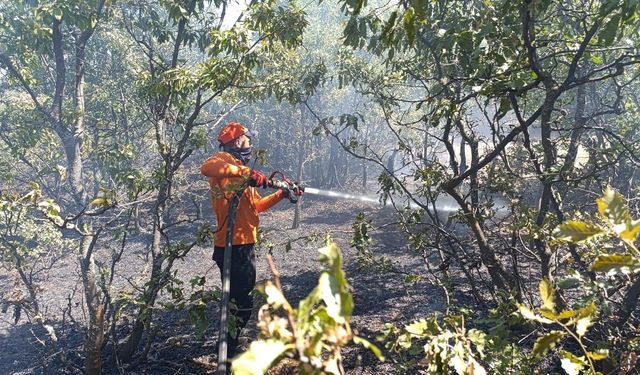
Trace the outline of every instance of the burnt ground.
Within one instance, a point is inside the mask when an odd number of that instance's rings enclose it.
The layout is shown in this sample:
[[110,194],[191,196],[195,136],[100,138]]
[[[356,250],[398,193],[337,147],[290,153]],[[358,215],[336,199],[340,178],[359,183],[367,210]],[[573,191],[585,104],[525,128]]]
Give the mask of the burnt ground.
[[[285,251],[285,245],[288,241],[314,234],[330,233],[343,251],[345,272],[353,290],[354,304],[352,327],[358,334],[373,341],[387,322],[403,323],[442,310],[444,297],[439,289],[423,281],[410,285],[403,282],[406,272],[425,273],[422,258],[410,254],[397,229],[391,226],[372,234],[374,240],[373,251],[378,256],[385,256],[392,261],[395,270],[382,272],[373,268],[362,269],[359,265],[357,251],[349,246],[353,233],[351,226],[356,214],[362,211],[377,224],[394,221],[392,210],[360,202],[323,200],[311,197],[305,199],[300,227],[294,230],[290,229],[294,210],[286,201],[261,216],[261,224],[266,238],[274,244],[273,257],[280,274],[285,295],[294,306],[315,287],[321,266],[317,259],[320,242],[294,241],[290,251]],[[10,306],[0,313],[0,374],[81,373],[73,364],[80,366],[82,362],[78,353],[83,338],[76,328],[83,320],[81,290],[77,260],[73,253],[58,262],[52,270],[41,276],[41,305],[47,320],[55,329],[59,339],[57,347],[44,350],[38,339],[46,336],[38,324],[29,324],[24,314],[15,322],[14,309]],[[206,374],[215,372],[218,304],[213,303],[206,307],[210,325],[202,341],[197,339],[184,311],[158,309],[155,316],[153,330],[155,336],[151,343],[147,361],[123,371],[129,374]],[[141,237],[129,244],[116,270],[112,293],[123,291],[133,292],[133,286],[145,279],[145,238]],[[196,276],[207,276],[206,288],[220,286],[219,273],[211,258],[211,247],[193,248],[186,258],[176,262],[177,276],[188,290],[189,280]],[[382,374],[403,373],[388,361],[381,364],[367,349],[351,344],[343,350],[345,370],[350,374]],[[258,282],[271,278],[265,255],[267,250],[263,244],[258,251]],[[11,289],[13,280],[6,270],[0,270],[0,285],[5,296]],[[95,256],[107,265],[111,251],[103,246]],[[104,373],[120,373],[113,365],[106,364]],[[60,360],[59,349],[73,348],[78,350],[65,351],[65,362]],[[243,336],[252,337],[255,333],[255,327],[244,331]],[[282,367],[271,373],[291,373]],[[249,326],[255,325],[255,313]],[[71,305],[71,315],[64,313]]]

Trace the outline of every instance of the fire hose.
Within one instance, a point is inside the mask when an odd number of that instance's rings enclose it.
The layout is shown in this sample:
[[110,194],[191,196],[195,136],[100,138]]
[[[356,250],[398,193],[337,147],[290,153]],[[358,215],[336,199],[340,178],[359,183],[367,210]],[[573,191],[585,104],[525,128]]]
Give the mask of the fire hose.
[[[225,248],[223,260],[222,285],[222,297],[220,313],[219,345],[218,348],[218,364],[217,375],[223,375],[229,374],[228,363],[228,345],[227,338],[229,330],[228,323],[229,312],[231,264],[232,241],[238,204],[248,185],[244,184],[234,195],[229,205],[227,220],[227,228],[225,240]],[[299,197],[305,188],[297,182],[291,182],[282,172],[276,171],[271,174],[268,180],[267,187],[285,191],[290,202],[297,203]],[[280,179],[275,178],[280,175]]]

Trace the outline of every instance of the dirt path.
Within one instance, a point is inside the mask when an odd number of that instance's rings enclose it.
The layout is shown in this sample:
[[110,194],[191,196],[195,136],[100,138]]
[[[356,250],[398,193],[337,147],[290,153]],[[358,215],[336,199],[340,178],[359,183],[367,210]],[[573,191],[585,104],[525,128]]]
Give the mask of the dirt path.
[[[344,253],[345,270],[354,294],[354,309],[352,327],[361,335],[373,341],[386,323],[397,321],[405,322],[416,317],[424,316],[441,307],[442,297],[439,291],[422,282],[410,286],[405,284],[402,272],[382,272],[358,269],[358,253],[348,245],[352,235],[351,225],[358,211],[363,211],[378,224],[393,220],[390,211],[360,202],[306,199],[300,229],[290,229],[294,209],[281,202],[278,207],[261,215],[261,224],[267,240],[276,244],[272,251],[275,262],[281,274],[285,295],[294,305],[315,287],[319,274],[318,244],[295,240],[290,251],[285,251],[285,242],[314,234],[330,233]],[[214,373],[215,365],[215,344],[217,337],[217,304],[208,307],[210,326],[203,341],[196,340],[184,311],[158,311],[153,329],[156,333],[147,362],[127,373],[136,374]],[[47,364],[47,356],[32,332],[34,328],[22,318],[14,324],[13,309],[0,313],[0,374],[18,374],[41,373]],[[71,295],[71,304],[81,304],[77,263],[74,256],[70,256],[58,263],[42,283],[44,304],[47,316],[60,328],[63,321],[62,310],[70,303],[67,296]],[[422,260],[411,255],[392,226],[383,233],[374,233],[374,253],[390,258],[396,270],[407,271],[423,270]],[[207,287],[220,286],[219,274],[211,258],[211,248],[194,248],[185,260],[176,263],[177,277],[188,286],[191,277],[207,276]],[[114,289],[132,291],[131,283],[135,283],[144,269],[144,243],[140,241],[128,248],[117,270]],[[352,345],[344,350],[346,373],[363,374],[395,373],[391,363],[379,363],[368,351]],[[271,278],[264,254],[266,249],[263,244],[258,251],[258,281]],[[81,337],[60,332],[61,344],[72,347],[81,343]],[[52,363],[47,373],[78,373],[73,369],[61,369],[56,363]],[[3,293],[10,289],[10,279],[4,270],[0,272]],[[107,262],[110,251],[103,249],[97,253],[98,260]],[[72,310],[78,315],[82,309],[78,306]],[[79,322],[82,316],[74,316]],[[69,358],[72,362],[80,359]]]

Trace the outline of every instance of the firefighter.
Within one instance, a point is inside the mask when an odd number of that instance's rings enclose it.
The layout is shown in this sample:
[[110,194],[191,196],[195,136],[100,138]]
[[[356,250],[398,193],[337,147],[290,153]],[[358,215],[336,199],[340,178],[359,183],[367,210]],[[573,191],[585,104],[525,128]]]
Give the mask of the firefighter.
[[[251,139],[255,134],[240,123],[230,122],[220,130],[218,138],[220,150],[204,162],[200,172],[209,179],[213,209],[217,219],[218,226],[215,236],[213,258],[222,274],[223,270],[229,206],[231,199],[240,187],[246,187],[242,194],[237,209],[232,241],[232,252],[230,286],[230,298],[238,310],[234,312],[238,320],[236,333],[228,335],[228,348],[229,358],[233,357],[237,350],[239,333],[249,320],[253,306],[253,299],[250,293],[254,289],[256,280],[256,258],[254,248],[257,237],[260,213],[270,208],[287,196],[288,192],[282,189],[264,197],[258,194],[256,187],[266,188],[268,181],[264,174],[247,166],[250,160],[252,148]],[[296,191],[296,195],[303,193]]]

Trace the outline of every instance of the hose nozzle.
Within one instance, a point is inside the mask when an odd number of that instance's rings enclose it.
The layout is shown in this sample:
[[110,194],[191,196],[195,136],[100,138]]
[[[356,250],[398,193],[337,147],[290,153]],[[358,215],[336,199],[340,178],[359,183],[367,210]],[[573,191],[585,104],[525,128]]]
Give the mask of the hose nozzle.
[[276,180],[272,178],[268,182],[268,187],[285,191],[287,193],[287,197],[291,203],[297,203],[305,188],[300,184],[296,182],[292,182],[287,180]]

